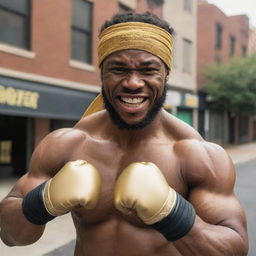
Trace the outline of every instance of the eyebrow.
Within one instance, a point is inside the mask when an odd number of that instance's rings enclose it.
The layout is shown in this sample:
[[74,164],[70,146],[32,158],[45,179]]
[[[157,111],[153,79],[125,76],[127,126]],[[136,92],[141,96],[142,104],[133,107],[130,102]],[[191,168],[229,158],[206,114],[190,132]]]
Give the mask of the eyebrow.
[[160,66],[159,62],[158,62],[154,60],[151,60],[147,61],[142,61],[140,64],[144,66],[149,66],[153,64]]
[[[150,61],[144,61],[140,62],[140,65],[145,66],[149,66],[153,64],[160,66],[160,65],[157,61],[153,60],[148,60]],[[115,60],[110,60],[108,63],[108,65],[124,66],[126,66],[126,63],[125,63],[121,61]]]
[[124,66],[126,65],[124,62],[115,60],[110,60],[110,61],[106,63],[110,65]]

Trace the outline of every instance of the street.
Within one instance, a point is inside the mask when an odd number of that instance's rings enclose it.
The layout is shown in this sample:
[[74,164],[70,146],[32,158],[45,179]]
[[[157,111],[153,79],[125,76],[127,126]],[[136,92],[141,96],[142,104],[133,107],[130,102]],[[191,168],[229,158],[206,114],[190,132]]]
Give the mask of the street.
[[256,197],[255,199],[256,191],[256,187],[255,183],[256,179],[256,159],[243,163],[237,165],[237,180],[235,190],[236,194],[245,210],[247,217],[248,225],[248,229],[250,244],[250,248],[248,256],[256,256]]

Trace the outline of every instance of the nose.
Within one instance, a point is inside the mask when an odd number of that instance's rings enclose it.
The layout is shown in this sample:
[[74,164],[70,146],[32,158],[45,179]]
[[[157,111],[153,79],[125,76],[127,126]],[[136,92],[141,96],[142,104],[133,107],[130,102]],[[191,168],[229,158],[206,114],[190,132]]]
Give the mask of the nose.
[[123,80],[123,87],[124,87],[131,90],[137,90],[138,88],[142,88],[144,86],[144,82],[143,79],[141,79],[140,75],[135,71],[136,72],[132,72],[126,75],[128,76]]

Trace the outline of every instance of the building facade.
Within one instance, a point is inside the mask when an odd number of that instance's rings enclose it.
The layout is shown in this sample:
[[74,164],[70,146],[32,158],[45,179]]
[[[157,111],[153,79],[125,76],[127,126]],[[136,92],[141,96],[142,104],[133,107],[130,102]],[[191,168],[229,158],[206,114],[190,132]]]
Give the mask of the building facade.
[[256,53],[256,28],[251,28],[249,34],[249,40],[248,53],[251,54]]
[[198,4],[197,37],[198,37],[197,52],[197,81],[199,93],[199,132],[207,139],[221,144],[245,142],[248,134],[248,125],[249,121],[247,117],[242,118],[239,120],[230,114],[223,111],[220,111],[209,109],[207,102],[208,99],[202,88],[204,83],[203,70],[209,65],[216,63],[226,63],[235,57],[240,58],[247,56],[248,50],[249,26],[249,20],[246,15],[226,16],[217,6],[210,4],[205,0],[200,0]]
[[173,65],[168,82],[168,90],[166,103],[166,107],[170,112],[197,129],[198,125],[197,115],[198,103],[196,74],[197,40],[197,0],[175,0],[173,1],[165,1],[163,12],[164,19],[173,27],[174,31]]
[[58,128],[73,126],[80,118],[86,108],[99,92],[101,87],[100,74],[97,62],[97,43],[100,26],[114,14],[119,12],[134,11],[143,12],[148,10],[160,16],[162,15],[162,6],[161,1],[137,0],[110,0],[106,1],[98,0],[46,0],[42,1],[32,0],[16,0],[12,1],[0,0],[0,132],[0,178],[12,175],[22,175],[27,171],[29,160],[34,149],[42,139],[50,132]]

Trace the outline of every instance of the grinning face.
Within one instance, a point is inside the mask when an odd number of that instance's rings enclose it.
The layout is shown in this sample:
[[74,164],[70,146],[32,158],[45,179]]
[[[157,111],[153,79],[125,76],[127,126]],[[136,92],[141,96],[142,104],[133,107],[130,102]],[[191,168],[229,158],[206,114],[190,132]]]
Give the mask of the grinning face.
[[143,128],[152,121],[162,106],[165,100],[166,88],[165,84],[167,79],[168,73],[164,63],[157,57],[147,52],[139,50],[123,50],[112,54],[105,59],[102,66],[102,81],[103,83],[102,90],[106,108],[109,112],[113,122],[119,126],[119,128],[134,129]]

